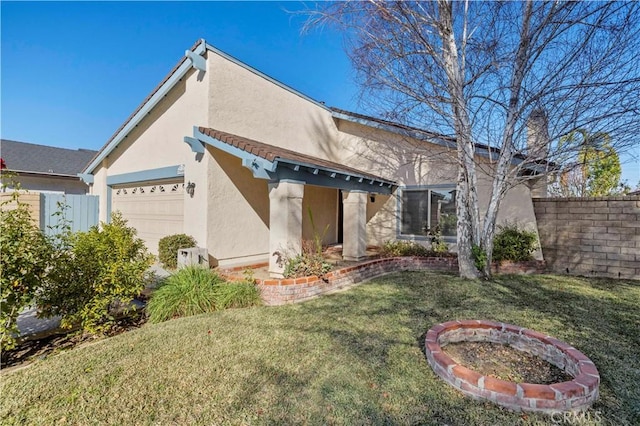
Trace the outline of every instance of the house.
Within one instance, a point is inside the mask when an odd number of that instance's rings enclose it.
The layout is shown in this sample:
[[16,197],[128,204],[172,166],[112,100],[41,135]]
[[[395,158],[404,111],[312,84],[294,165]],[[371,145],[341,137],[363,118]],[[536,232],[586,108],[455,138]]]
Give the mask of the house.
[[[455,250],[455,204],[455,140],[437,134],[346,111],[330,108],[199,40],[165,78],[120,127],[83,171],[82,177],[100,198],[101,220],[107,220],[111,211],[121,211],[154,253],[161,237],[181,232],[192,235],[209,254],[210,264],[228,267],[268,261],[272,277],[283,273],[277,254],[299,252],[302,239],[311,239],[315,229],[322,234],[324,244],[342,243],[345,259],[362,259],[367,245],[378,245],[388,239],[426,240],[425,229],[441,224],[445,238]],[[536,227],[531,188],[522,184],[507,193],[499,221],[514,220],[535,231]],[[491,184],[489,177],[482,175],[478,183],[480,203],[486,205]],[[491,149],[478,145],[479,161],[491,168]]]
[[0,143],[0,154],[7,171],[15,173],[14,180],[20,183],[20,188],[36,192],[52,192],[68,194],[87,194],[90,187],[77,176],[97,153],[97,151],[82,149],[76,150],[2,139]]

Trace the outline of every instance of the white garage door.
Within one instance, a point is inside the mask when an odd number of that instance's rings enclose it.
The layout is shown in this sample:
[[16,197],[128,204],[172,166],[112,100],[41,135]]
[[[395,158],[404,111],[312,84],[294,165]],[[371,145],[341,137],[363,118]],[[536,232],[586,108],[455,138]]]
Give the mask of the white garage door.
[[178,181],[144,182],[133,185],[114,186],[112,192],[112,211],[120,211],[125,219],[127,219],[129,225],[137,229],[139,237],[144,240],[148,248],[152,253],[157,254],[159,240],[165,236],[174,234],[183,233],[184,205],[184,183],[182,179]]

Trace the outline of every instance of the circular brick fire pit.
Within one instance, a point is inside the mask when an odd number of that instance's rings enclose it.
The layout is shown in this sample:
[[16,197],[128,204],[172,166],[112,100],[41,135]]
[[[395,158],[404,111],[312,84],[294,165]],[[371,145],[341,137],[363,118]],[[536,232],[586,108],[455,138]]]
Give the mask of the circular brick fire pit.
[[[585,410],[597,399],[600,380],[599,374],[593,362],[578,350],[561,341],[534,331],[508,324],[490,321],[470,320],[448,322],[436,325],[427,332],[425,343],[426,355],[428,362],[436,374],[448,383],[467,395],[477,399],[485,399],[515,411],[543,412],[549,414],[561,411],[576,411]],[[549,385],[510,382],[482,375],[456,363],[441,348],[447,344],[458,342],[489,342],[509,345],[514,348],[539,357],[561,369],[574,378],[573,380]]]

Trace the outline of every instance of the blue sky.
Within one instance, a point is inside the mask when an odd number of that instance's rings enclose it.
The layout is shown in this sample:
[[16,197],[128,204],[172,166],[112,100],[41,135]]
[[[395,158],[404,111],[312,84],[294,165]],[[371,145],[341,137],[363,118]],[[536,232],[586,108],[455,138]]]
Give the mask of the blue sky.
[[[172,68],[197,39],[203,38],[216,47],[305,94],[328,105],[361,112],[357,102],[358,90],[353,81],[353,71],[343,49],[341,35],[329,30],[300,35],[304,16],[288,13],[303,8],[299,2],[13,2],[1,1],[1,138],[63,147],[99,149],[137,106]],[[623,156],[623,177],[634,187],[640,179],[640,166],[637,159]]]
[[65,147],[99,149],[137,106],[164,77],[198,39],[202,38],[227,53],[317,100],[348,109],[356,109],[357,88],[352,84],[350,63],[343,51],[341,35],[327,31],[301,36],[303,17],[286,11],[300,9],[299,2],[141,2],[2,2],[2,138]]

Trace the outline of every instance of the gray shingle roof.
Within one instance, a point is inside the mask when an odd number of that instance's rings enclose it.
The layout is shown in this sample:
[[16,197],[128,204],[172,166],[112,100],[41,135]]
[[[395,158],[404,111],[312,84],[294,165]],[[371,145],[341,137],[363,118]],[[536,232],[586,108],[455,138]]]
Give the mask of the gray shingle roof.
[[0,142],[0,155],[4,161],[8,170],[19,172],[24,172],[48,174],[75,176],[82,171],[92,158],[96,155],[97,151],[84,149],[79,149],[75,150],[15,141],[2,139]]

